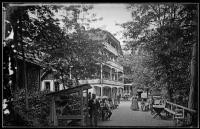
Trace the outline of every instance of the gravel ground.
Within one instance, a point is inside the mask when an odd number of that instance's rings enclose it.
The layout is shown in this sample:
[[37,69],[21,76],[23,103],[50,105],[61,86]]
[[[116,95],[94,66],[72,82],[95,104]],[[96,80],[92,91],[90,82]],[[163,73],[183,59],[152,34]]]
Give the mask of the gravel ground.
[[[151,115],[151,113],[147,111],[148,112],[142,112],[141,110],[137,111],[133,111],[130,109],[131,103],[131,101],[127,101],[125,102],[121,102],[118,109],[113,110],[112,113],[113,113],[110,119],[111,120],[105,121],[100,121],[98,122],[98,126],[117,126],[153,126],[160,127],[158,126],[172,127],[174,126],[174,122],[171,120],[163,120],[160,118],[159,117],[153,118],[154,115]],[[139,105],[140,107],[140,104]]]

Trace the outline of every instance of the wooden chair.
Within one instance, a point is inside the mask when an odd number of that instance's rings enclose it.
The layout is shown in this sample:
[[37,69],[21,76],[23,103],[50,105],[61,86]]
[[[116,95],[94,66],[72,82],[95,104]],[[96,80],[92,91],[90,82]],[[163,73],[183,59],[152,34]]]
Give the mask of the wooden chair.
[[184,109],[177,109],[179,108],[175,109],[175,116],[174,114],[175,121],[175,126],[178,126],[179,122],[182,121],[183,121],[183,125],[185,121],[186,120],[184,114]]
[[154,103],[154,105],[160,105],[160,100],[155,100]]

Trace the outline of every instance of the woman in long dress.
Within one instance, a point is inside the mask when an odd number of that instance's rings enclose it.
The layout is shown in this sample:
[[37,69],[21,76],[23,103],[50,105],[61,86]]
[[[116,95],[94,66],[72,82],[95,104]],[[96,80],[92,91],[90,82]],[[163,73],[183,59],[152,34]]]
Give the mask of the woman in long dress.
[[136,97],[133,97],[132,99],[131,110],[135,111],[140,109],[139,108],[138,102]]

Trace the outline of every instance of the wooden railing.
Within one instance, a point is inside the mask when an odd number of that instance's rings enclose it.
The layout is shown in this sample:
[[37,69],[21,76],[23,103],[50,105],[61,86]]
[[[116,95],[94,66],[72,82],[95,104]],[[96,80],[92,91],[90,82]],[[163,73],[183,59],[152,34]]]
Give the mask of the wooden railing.
[[[178,121],[179,119],[186,120],[184,121],[185,123],[183,124],[187,125],[187,122],[191,120],[188,120],[192,118],[188,116],[190,116],[197,115],[197,111],[183,106],[167,101],[165,101],[165,111],[168,112],[168,113],[173,115],[173,119],[176,119]],[[181,111],[181,118],[179,115],[177,118],[177,113],[178,115],[177,111]],[[180,115],[180,112],[179,113]]]
[[192,113],[196,113],[196,110],[191,109],[177,104],[167,101],[165,103],[165,108],[167,108],[173,111],[175,111],[175,109],[180,108],[178,109],[183,109],[184,111]]

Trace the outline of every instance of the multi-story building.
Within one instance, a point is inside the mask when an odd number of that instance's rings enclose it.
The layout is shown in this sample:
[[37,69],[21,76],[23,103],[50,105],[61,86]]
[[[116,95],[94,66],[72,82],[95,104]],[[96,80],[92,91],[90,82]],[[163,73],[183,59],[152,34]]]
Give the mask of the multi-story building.
[[88,91],[94,94],[95,92],[97,97],[101,97],[106,96],[110,98],[114,98],[119,94],[123,95],[123,88],[124,84],[123,73],[123,68],[118,62],[118,58],[121,56],[123,56],[122,51],[120,44],[120,42],[110,33],[106,31],[100,29],[96,29],[94,30],[88,31],[89,38],[90,38],[93,40],[100,40],[104,46],[104,48],[103,53],[106,54],[109,60],[103,63],[102,62],[97,64],[98,65],[98,69],[95,77],[90,79],[84,80],[80,80],[79,83],[81,84],[85,84],[87,83],[91,85],[93,87]]

